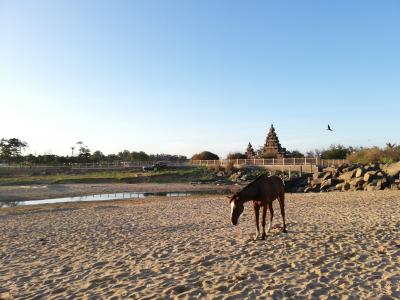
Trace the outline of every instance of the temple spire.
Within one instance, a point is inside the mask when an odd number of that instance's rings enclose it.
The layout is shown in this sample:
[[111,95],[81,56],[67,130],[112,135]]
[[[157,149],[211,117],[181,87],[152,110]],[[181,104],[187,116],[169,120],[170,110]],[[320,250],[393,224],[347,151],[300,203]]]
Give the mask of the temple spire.
[[286,149],[282,147],[280,143],[274,127],[272,123],[271,126],[267,135],[266,141],[263,150],[262,156],[268,158],[277,158],[284,157],[286,153]]

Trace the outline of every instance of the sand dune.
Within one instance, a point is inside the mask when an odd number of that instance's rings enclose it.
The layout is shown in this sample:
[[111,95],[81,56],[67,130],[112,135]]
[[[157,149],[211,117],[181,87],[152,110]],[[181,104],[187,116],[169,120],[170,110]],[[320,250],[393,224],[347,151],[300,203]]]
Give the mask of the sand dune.
[[218,196],[191,197],[175,199],[160,198],[132,201],[118,201],[4,209],[0,209],[0,298],[21,299],[124,299],[128,298],[141,299],[168,298],[191,299],[202,298],[225,299],[262,298],[306,298],[335,299],[375,298],[388,299],[400,298],[400,192],[396,191],[307,194],[287,195],[287,210],[288,234],[281,233],[279,208],[275,210],[275,227],[265,241],[255,241],[252,208],[248,204],[237,228],[229,223],[229,207],[224,197]]

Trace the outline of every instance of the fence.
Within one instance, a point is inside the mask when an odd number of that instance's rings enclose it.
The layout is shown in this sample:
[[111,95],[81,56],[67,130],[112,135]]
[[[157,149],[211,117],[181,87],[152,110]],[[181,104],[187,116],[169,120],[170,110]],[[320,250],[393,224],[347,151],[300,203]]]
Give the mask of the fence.
[[[119,169],[140,168],[149,165],[153,165],[157,161],[134,161],[132,162],[111,162],[89,163],[79,163],[56,165],[30,164],[0,164],[0,169]],[[185,166],[189,165],[189,161],[182,161],[180,162],[167,162],[168,165],[174,167]]]
[[[197,160],[174,162],[167,162],[168,166],[176,167],[185,166],[219,166],[217,165],[225,166],[229,164],[233,164],[236,166],[310,166],[310,165],[322,167],[335,166],[339,166],[347,161],[339,158],[334,160],[330,159],[310,158],[284,158],[260,159],[256,158],[254,159],[233,159],[211,160]],[[132,162],[112,162],[90,163],[85,163],[61,165],[19,164],[8,165],[6,164],[0,164],[0,169],[78,169],[119,169],[140,168],[143,166],[155,164],[155,161],[134,161]]]
[[192,160],[191,163],[192,165],[205,166],[219,166],[217,165],[225,166],[229,164],[232,164],[236,166],[299,166],[303,166],[314,165],[323,167],[334,166],[339,166],[347,161],[343,159],[331,159],[309,158],[283,158],[261,159],[256,158],[254,159],[233,159],[211,160]]

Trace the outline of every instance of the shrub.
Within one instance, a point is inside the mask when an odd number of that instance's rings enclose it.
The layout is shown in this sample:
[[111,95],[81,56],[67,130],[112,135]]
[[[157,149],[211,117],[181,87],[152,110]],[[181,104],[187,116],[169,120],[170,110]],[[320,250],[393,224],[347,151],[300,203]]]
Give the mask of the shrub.
[[227,155],[227,159],[246,159],[247,157],[246,155],[239,152],[233,152],[235,153],[230,153]]
[[348,154],[352,152],[353,148],[351,147],[346,147],[342,145],[331,145],[329,149],[321,151],[321,158],[324,159],[345,159]]
[[198,153],[193,155],[191,159],[194,160],[219,160],[219,156],[215,154],[208,151],[204,151],[200,153]]
[[219,165],[212,165],[207,167],[207,168],[210,172],[217,173],[220,171],[223,171],[224,169],[221,165],[217,164]]
[[375,146],[371,148],[362,148],[358,149],[347,155],[347,160],[351,163],[356,163],[367,164],[372,162],[391,163],[395,162],[400,161],[400,149],[397,147],[387,147],[383,149]]

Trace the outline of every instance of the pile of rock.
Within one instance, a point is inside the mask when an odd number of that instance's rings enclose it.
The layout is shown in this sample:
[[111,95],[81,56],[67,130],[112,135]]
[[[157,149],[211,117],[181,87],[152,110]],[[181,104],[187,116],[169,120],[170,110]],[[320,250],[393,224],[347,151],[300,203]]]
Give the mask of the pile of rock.
[[368,191],[390,189],[395,190],[400,190],[400,181],[399,177],[400,169],[400,163],[382,165],[382,164],[373,163],[368,165],[354,164],[352,165],[344,164],[337,168],[333,167],[324,168],[323,172],[314,173],[312,177],[310,177],[306,186],[303,191],[306,192],[317,192],[340,191],[359,191],[363,190]]

